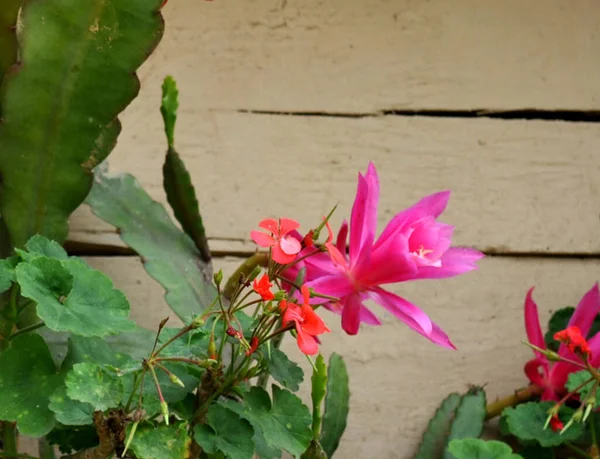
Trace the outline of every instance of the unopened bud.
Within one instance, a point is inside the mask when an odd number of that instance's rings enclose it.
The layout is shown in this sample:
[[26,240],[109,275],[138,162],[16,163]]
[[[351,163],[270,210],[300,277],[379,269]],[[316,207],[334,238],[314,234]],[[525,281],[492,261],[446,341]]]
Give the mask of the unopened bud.
[[216,273],[213,276],[215,284],[218,286],[220,285],[223,279],[223,274],[222,270],[220,270]]
[[286,298],[286,294],[287,295],[285,291],[281,290],[282,291],[277,291],[274,295],[274,301],[280,301]]
[[185,386],[181,379],[176,376],[175,374],[171,373],[170,372],[169,377],[170,381],[174,384],[182,388],[185,388]]
[[215,338],[211,335],[207,351],[208,351],[208,356],[212,359],[214,359],[216,355],[216,345],[214,339]]
[[203,326],[205,322],[202,318],[201,316],[197,316],[192,322],[191,324],[191,328],[194,329],[199,328]]
[[546,357],[547,357],[549,361],[555,361],[557,362],[562,360],[559,354],[555,352],[550,350],[546,350],[544,353]]
[[255,266],[251,273],[250,274],[247,280],[248,283],[253,281],[255,279],[261,274],[262,270],[261,266]]
[[241,333],[237,330],[231,326],[229,326],[226,331],[227,335],[232,337],[240,339],[241,337]]
[[160,402],[161,412],[162,414],[166,425],[169,425],[169,411],[167,403],[164,400]]
[[583,418],[583,422],[587,422],[586,421],[594,407],[595,404],[586,404],[585,410]]

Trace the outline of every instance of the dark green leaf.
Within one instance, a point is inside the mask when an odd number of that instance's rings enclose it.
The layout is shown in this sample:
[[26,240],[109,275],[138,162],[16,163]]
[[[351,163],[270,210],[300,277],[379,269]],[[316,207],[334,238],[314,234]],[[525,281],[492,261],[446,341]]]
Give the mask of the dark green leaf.
[[37,256],[42,256],[50,258],[55,258],[59,260],[65,260],[69,258],[67,253],[60,244],[55,241],[52,241],[40,235],[33,235],[27,242],[25,246],[26,250],[16,249],[22,259],[26,261],[30,261]]
[[456,393],[452,393],[446,397],[439,407],[430,421],[423,435],[419,449],[415,459],[438,459],[442,456],[447,443],[451,425],[454,419],[456,411],[462,399],[462,395]]
[[322,425],[322,431],[320,439],[320,443],[327,456],[331,458],[338,446],[346,427],[349,408],[349,399],[350,397],[348,375],[345,364],[341,356],[334,353],[330,356],[327,374],[327,388],[325,402],[325,408]]
[[0,196],[0,212],[5,220],[14,247],[22,247],[31,236],[38,233],[62,243],[68,233],[67,218],[84,199],[92,184],[92,168],[106,157],[114,145],[120,128],[117,116],[136,96],[140,87],[135,71],[147,58],[162,36],[163,22],[158,10],[162,0],[124,2],[120,0],[63,0],[24,2],[20,15],[20,65],[4,79],[1,105],[3,121],[0,133],[0,175],[2,179],[2,192]]
[[[503,412],[502,416],[506,418],[508,428],[511,434],[523,441],[534,440],[544,447],[558,446],[563,443],[576,440],[582,435],[584,430],[582,424],[576,423],[572,425],[564,433],[555,432],[549,427],[544,429],[548,415],[548,411],[555,404],[552,402],[530,402],[516,406],[515,408],[506,408]],[[566,423],[573,413],[572,409],[562,407],[558,417],[565,423]]]
[[37,302],[37,312],[48,328],[57,331],[67,331],[84,336],[104,336],[134,329],[136,325],[127,318],[129,311],[129,304],[122,292],[114,288],[111,280],[100,272],[92,269],[79,259],[59,260],[39,256],[27,263],[20,263],[16,268],[18,282],[21,286],[22,295]]
[[[486,396],[483,388],[473,387],[468,393],[463,396],[455,414],[447,441],[450,442],[455,439],[476,438],[480,436],[483,430],[486,412]],[[444,453],[444,459],[455,459],[450,451],[446,449]]]
[[65,381],[67,389],[67,394],[71,399],[91,404],[95,410],[104,411],[118,406],[122,400],[124,392],[122,380],[98,364],[90,363],[79,363],[74,365],[72,370],[67,375]]
[[[582,370],[577,372],[569,374],[568,379],[566,384],[566,388],[571,392],[576,392],[580,394],[580,399],[585,400],[588,396],[589,392],[594,388],[594,380],[591,375],[587,370]],[[600,405],[600,391],[596,389],[594,397],[596,401],[596,405]],[[591,381],[580,389],[576,391],[579,386],[587,381]]]
[[520,450],[519,453],[524,459],[555,459],[554,449],[550,448],[543,448],[538,445],[533,446],[527,446]]
[[456,439],[451,441],[449,445],[449,449],[456,459],[522,459],[522,457],[513,453],[511,448],[507,444],[497,441],[486,441],[473,438],[467,439]]
[[295,392],[299,390],[300,385],[304,378],[303,370],[294,362],[289,359],[283,351],[273,347],[271,351],[270,359],[268,361],[268,370],[270,374],[274,379],[285,387]]
[[174,132],[177,115],[177,111],[179,106],[178,99],[178,92],[175,80],[171,76],[167,76],[163,81],[162,90],[162,96],[161,113],[163,118],[168,144],[168,148],[172,149],[174,145]]
[[194,438],[206,453],[213,454],[220,450],[227,458],[236,459],[252,459],[254,451],[254,442],[252,439],[254,430],[248,421],[239,417],[236,413],[220,405],[211,405],[207,414],[206,424],[196,425],[194,429]]
[[67,454],[75,451],[79,451],[96,446],[99,442],[99,439],[96,430],[94,426],[61,426],[59,425],[52,430],[46,437],[46,439],[50,444],[58,446],[58,447],[62,453]]
[[212,283],[212,269],[210,265],[201,261],[199,253],[192,240],[172,223],[163,206],[152,200],[132,176],[126,175],[111,177],[103,174],[98,170],[95,176],[94,185],[87,201],[96,215],[111,224],[119,228],[122,240],[139,253],[143,258],[146,271],[165,288],[167,302],[176,314],[185,321],[198,314],[211,304],[216,296],[216,289]]
[[313,419],[312,424],[313,436],[313,440],[312,444],[316,454],[317,451],[322,449],[318,441],[321,431],[322,417],[321,406],[326,394],[327,376],[327,367],[323,357],[320,353],[315,362],[313,373],[311,379],[311,395],[313,410]]
[[191,439],[188,435],[186,429],[186,423],[181,422],[167,426],[162,424],[157,427],[152,424],[145,424],[138,427],[131,443],[130,447],[138,459],[185,459],[189,457],[191,443]]
[[54,414],[48,407],[49,396],[54,392],[62,380],[57,373],[52,356],[44,340],[38,334],[23,334],[11,340],[11,347],[0,354],[0,416],[0,420],[16,422],[21,434],[37,437],[47,434],[52,428],[55,422]]
[[23,0],[4,0],[0,9],[0,81],[1,83],[10,68],[17,62],[18,44],[16,34],[16,26],[19,8]]
[[118,367],[126,364],[131,361],[130,357],[122,353],[116,352],[105,340],[94,337],[86,337],[75,335],[71,335],[68,340],[68,352],[61,366],[61,372],[65,373],[71,370],[73,366],[78,363],[93,363],[101,365],[109,365],[114,367]]
[[94,411],[94,407],[88,403],[86,403],[74,400],[67,395],[67,389],[64,385],[57,388],[54,393],[50,396],[50,400],[49,409],[55,413],[57,421],[64,425],[73,426],[90,425],[93,423],[92,416]]
[[272,405],[268,393],[260,387],[252,387],[245,397],[243,403],[228,400],[220,402],[225,406],[250,422],[255,430],[260,430],[269,448],[284,449],[293,455],[301,455],[307,448],[311,440],[311,431],[310,427],[311,419],[310,412],[300,399],[291,392],[273,385],[273,400]]
[[16,277],[15,268],[19,261],[19,257],[12,257],[4,259],[0,259],[0,294],[10,289],[13,282],[16,281]]

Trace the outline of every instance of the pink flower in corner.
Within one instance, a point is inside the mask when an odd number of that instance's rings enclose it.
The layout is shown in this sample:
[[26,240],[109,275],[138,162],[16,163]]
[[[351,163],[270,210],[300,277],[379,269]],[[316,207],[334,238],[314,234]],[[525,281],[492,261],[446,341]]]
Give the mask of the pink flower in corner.
[[[559,400],[565,389],[565,384],[570,373],[580,371],[579,367],[563,361],[555,362],[550,362],[547,357],[540,352],[534,350],[535,358],[526,363],[524,370],[531,383],[543,389],[542,400]],[[576,327],[580,330],[583,337],[587,336],[595,318],[600,311],[600,291],[597,283],[583,296],[569,322],[568,327]],[[527,293],[525,304],[525,327],[529,342],[541,349],[546,349],[545,343],[539,320],[537,305],[532,297],[533,287]],[[600,366],[600,333],[593,336],[588,342],[592,357],[589,362],[595,367]],[[579,361],[578,357],[569,349],[567,344],[562,343],[557,354],[570,360]]]
[[272,259],[276,262],[282,264],[286,264],[291,263],[302,249],[300,241],[291,235],[300,225],[297,221],[290,219],[282,218],[278,220],[272,219],[265,219],[259,223],[259,227],[263,228],[269,231],[271,235],[258,231],[251,231],[251,237],[256,244],[262,247],[270,247]]
[[318,255],[304,260],[307,271],[307,285],[320,293],[340,298],[340,304],[328,307],[333,310],[341,311],[343,329],[350,334],[357,334],[360,323],[380,324],[379,319],[363,304],[369,299],[382,306],[414,330],[439,345],[450,348],[455,348],[445,333],[420,309],[408,301],[382,288],[381,285],[417,279],[450,277],[476,269],[475,261],[484,256],[479,251],[461,248],[450,248],[453,227],[436,221],[447,205],[450,192],[442,192],[428,196],[410,208],[399,213],[390,221],[376,241],[377,211],[379,196],[379,182],[375,167],[371,162],[365,175],[359,174],[357,194],[353,205],[349,228],[350,237],[348,257],[346,253],[346,237],[348,225],[343,223],[336,244],[327,244],[330,260]]

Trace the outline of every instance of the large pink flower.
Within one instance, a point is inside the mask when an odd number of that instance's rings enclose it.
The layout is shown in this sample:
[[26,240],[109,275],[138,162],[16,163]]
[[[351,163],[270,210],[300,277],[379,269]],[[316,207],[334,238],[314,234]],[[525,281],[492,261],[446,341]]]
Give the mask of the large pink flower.
[[426,197],[410,208],[394,216],[376,241],[377,213],[379,194],[379,182],[374,164],[369,164],[366,175],[359,174],[357,193],[352,211],[349,228],[349,255],[346,254],[346,241],[347,224],[342,225],[336,245],[327,244],[330,259],[318,255],[306,259],[304,265],[307,270],[307,285],[320,293],[340,298],[339,305],[330,305],[330,309],[341,310],[343,329],[350,334],[357,334],[360,323],[379,324],[379,319],[363,304],[369,299],[382,306],[417,332],[439,345],[450,348],[454,347],[445,333],[420,309],[408,301],[382,288],[381,285],[418,279],[451,277],[477,268],[474,262],[484,256],[479,251],[462,248],[450,248],[453,227],[436,221],[447,205],[450,192],[442,192]]
[[[543,389],[542,400],[558,400],[565,390],[565,384],[570,373],[580,371],[579,367],[563,361],[555,362],[550,362],[545,355],[538,351],[533,351],[536,357],[525,364],[525,373],[532,383]],[[600,292],[597,282],[582,298],[569,322],[568,326],[578,327],[584,337],[588,335],[595,318],[600,311]],[[545,343],[539,320],[537,305],[532,297],[533,287],[527,293],[525,304],[525,327],[529,342],[541,349],[546,349]],[[600,366],[600,334],[596,334],[588,341],[592,356],[590,363],[595,367]],[[575,361],[579,361],[578,357],[568,349],[565,344],[560,344],[558,355]]]

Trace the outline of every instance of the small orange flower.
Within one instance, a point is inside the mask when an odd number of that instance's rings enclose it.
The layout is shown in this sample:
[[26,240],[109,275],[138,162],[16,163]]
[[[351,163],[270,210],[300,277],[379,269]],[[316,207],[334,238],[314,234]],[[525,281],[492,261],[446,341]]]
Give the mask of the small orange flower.
[[302,352],[308,355],[315,355],[318,351],[318,345],[317,336],[326,332],[332,331],[324,324],[322,319],[316,314],[309,303],[310,293],[307,287],[303,286],[301,290],[303,295],[304,301],[303,305],[299,305],[294,303],[286,303],[283,306],[284,301],[279,305],[285,307],[282,321],[284,325],[294,322],[297,333],[297,342],[298,346]]
[[554,339],[565,344],[570,351],[577,354],[591,358],[591,352],[588,343],[577,326],[570,326],[565,329],[554,334]]
[[251,231],[251,237],[256,244],[262,247],[269,247],[271,250],[271,257],[276,262],[284,265],[292,262],[301,250],[301,242],[290,234],[296,230],[300,225],[295,220],[284,218],[278,220],[270,219],[265,219],[259,223],[259,227],[265,229],[271,233],[270,235],[259,231]]
[[259,294],[264,301],[269,301],[274,299],[274,295],[270,289],[273,285],[270,280],[267,274],[264,274],[257,282],[256,278],[253,283],[253,288],[255,292]]

